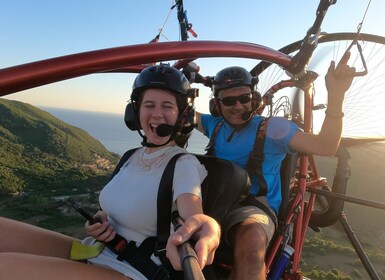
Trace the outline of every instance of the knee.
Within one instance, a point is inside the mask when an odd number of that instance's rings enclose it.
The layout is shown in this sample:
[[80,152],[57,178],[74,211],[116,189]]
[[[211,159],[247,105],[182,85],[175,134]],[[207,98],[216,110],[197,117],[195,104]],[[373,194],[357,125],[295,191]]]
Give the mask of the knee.
[[7,223],[9,220],[5,218],[1,217],[0,216],[0,235],[2,235],[1,233],[4,233],[7,228]]
[[245,244],[245,245],[255,249],[256,248],[260,249],[265,250],[267,242],[267,235],[264,230],[262,226],[255,222],[251,223],[243,222],[236,227],[235,237],[234,244],[236,246],[241,244]]
[[10,227],[11,223],[13,223],[13,220],[7,218],[1,217],[0,218],[0,232],[4,232],[6,229]]
[[6,219],[2,217],[0,217],[0,230],[4,228],[4,225],[6,221]]

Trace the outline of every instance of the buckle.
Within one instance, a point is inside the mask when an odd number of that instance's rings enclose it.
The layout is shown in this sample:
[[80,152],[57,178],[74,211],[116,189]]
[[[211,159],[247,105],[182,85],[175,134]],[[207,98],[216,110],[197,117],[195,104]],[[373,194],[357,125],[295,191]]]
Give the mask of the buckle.
[[158,257],[161,255],[159,254],[164,254],[166,251],[166,245],[159,245],[159,242],[155,242],[154,247],[154,256]]
[[117,254],[117,259],[120,261],[128,260],[129,256],[136,252],[137,249],[136,244],[134,241],[130,241],[127,245],[122,248],[121,248],[119,252],[115,253]]

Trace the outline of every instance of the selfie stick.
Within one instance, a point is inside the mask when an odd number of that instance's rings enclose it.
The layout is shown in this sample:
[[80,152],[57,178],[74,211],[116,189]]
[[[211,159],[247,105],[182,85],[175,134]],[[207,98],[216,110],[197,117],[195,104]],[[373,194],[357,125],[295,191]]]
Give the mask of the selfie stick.
[[[200,267],[198,263],[198,259],[194,250],[192,247],[191,243],[188,241],[178,247],[181,263],[184,274],[184,280],[204,280],[205,278]],[[174,226],[175,231],[179,229],[183,225],[183,220],[179,217],[177,213],[173,213],[172,218],[172,222]]]

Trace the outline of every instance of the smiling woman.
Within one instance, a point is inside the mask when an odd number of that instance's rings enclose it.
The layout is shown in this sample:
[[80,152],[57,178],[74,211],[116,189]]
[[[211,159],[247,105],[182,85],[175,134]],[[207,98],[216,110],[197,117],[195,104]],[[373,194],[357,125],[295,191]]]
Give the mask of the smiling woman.
[[146,141],[153,144],[157,145],[161,145],[169,140],[166,138],[170,135],[158,135],[158,132],[160,125],[164,125],[174,126],[177,121],[179,113],[176,98],[171,92],[169,93],[163,90],[155,89],[148,89],[143,93],[143,97],[141,98],[139,111],[140,115],[140,125],[143,130],[146,137]]
[[[74,238],[33,226],[4,218],[0,218],[1,240],[8,236],[7,242],[0,242],[0,278],[22,279],[27,277],[31,279],[52,279],[54,273],[69,269],[69,273],[61,274],[56,279],[81,279],[84,274],[90,275],[93,279],[123,279],[158,279],[159,274],[164,275],[160,279],[178,279],[176,270],[181,270],[181,260],[185,257],[177,248],[195,233],[197,254],[192,263],[198,273],[207,264],[212,264],[214,253],[219,244],[220,232],[219,224],[212,218],[203,213],[201,185],[207,175],[207,171],[197,158],[183,149],[194,124],[188,122],[185,113],[194,108],[189,93],[191,84],[179,70],[163,64],[145,68],[136,79],[131,96],[131,102],[127,106],[128,116],[125,118],[128,124],[138,130],[143,129],[143,147],[133,151],[132,156],[119,167],[112,178],[102,190],[99,197],[100,210],[86,223],[85,228],[88,235],[81,243]],[[171,159],[181,153],[175,163],[175,175],[170,180],[170,198],[163,190],[160,183],[165,169]],[[170,233],[171,211],[175,212],[183,221],[174,232]],[[167,135],[159,136],[157,131],[161,124],[172,128]],[[36,263],[40,264],[36,275],[29,272]],[[42,246],[30,240],[42,240]],[[202,253],[199,249],[200,245],[205,249]],[[189,252],[195,252],[190,245]],[[16,269],[16,261],[20,267]]]

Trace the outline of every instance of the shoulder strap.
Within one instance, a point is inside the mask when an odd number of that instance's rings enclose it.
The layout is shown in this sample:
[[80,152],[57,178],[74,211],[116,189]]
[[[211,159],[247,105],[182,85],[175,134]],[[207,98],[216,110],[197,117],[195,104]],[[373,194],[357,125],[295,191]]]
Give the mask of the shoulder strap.
[[170,272],[172,272],[171,265],[166,257],[165,250],[166,245],[170,234],[171,216],[172,207],[173,199],[173,192],[172,190],[174,174],[175,166],[176,162],[180,156],[187,154],[185,153],[180,153],[173,156],[168,163],[162,175],[159,186],[157,200],[157,241],[155,251],[155,255],[159,256],[162,264],[168,267]]
[[121,158],[111,176],[110,180],[118,173],[120,169],[124,164],[137,149],[140,149],[138,148],[133,148],[135,149],[131,149],[125,152]]
[[170,160],[165,169],[161,178],[158,191],[157,202],[157,233],[159,246],[166,245],[170,232],[171,218],[172,202],[173,193],[172,189],[175,166],[176,162],[180,156],[187,154],[185,153],[180,153],[173,156]]
[[220,129],[223,125],[224,124],[224,120],[222,119],[215,127],[213,131],[213,133],[208,144],[205,149],[207,155],[213,155],[213,148],[215,141],[216,138]]
[[258,127],[252,153],[250,155],[246,168],[250,176],[256,175],[260,188],[260,190],[257,196],[265,196],[267,193],[267,184],[265,179],[263,175],[262,164],[264,160],[264,146],[266,135],[269,118],[264,118],[261,122]]

